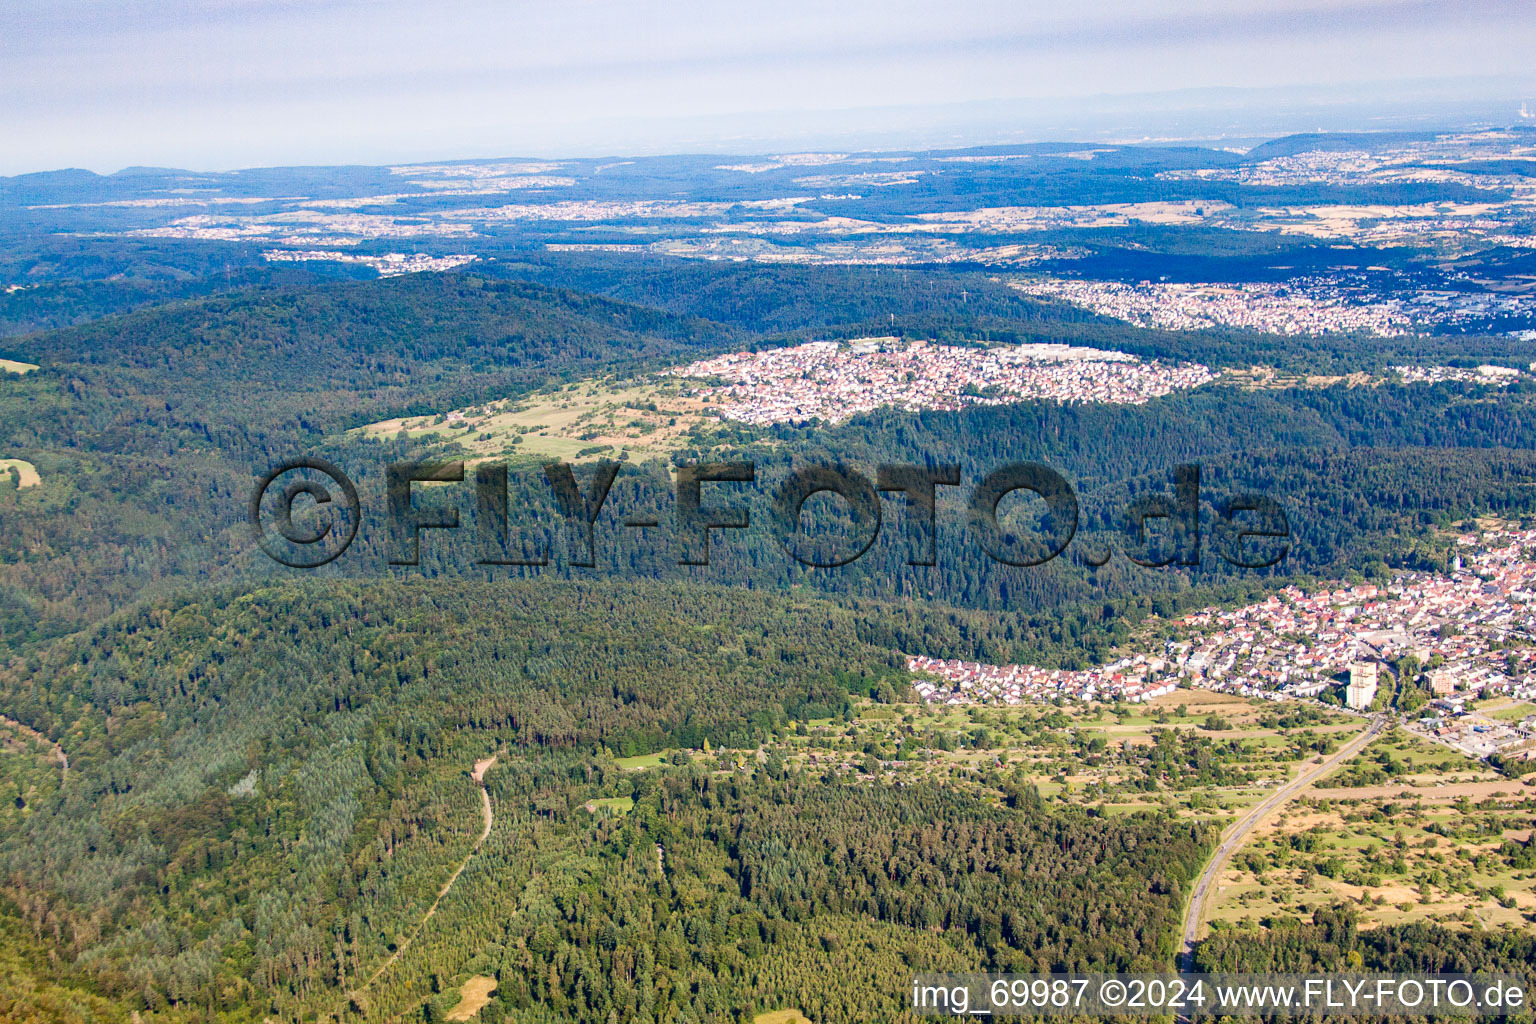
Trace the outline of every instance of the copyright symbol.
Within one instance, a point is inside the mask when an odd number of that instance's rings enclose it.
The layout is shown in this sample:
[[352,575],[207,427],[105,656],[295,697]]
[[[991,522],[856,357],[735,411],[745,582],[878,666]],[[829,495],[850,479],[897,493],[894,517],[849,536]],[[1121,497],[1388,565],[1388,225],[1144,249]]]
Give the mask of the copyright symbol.
[[314,568],[327,564],[345,551],[355,537],[360,519],[360,503],[356,489],[346,474],[326,460],[302,456],[272,468],[257,484],[249,502],[248,517],[255,540],[267,555],[283,565],[296,568]]
[[1100,989],[1100,1000],[1106,1007],[1116,1007],[1121,1005],[1127,997],[1127,990],[1125,984],[1115,979],[1108,979]]

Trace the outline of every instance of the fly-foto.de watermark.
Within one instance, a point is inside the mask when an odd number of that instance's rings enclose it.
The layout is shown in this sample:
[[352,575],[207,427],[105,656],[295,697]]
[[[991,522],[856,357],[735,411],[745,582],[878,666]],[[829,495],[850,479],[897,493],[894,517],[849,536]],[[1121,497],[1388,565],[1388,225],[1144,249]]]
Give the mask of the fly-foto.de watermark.
[[1121,1017],[1204,1018],[1241,1017],[1305,1017],[1316,1020],[1337,1016],[1377,1018],[1404,1016],[1461,1019],[1483,1016],[1529,1018],[1529,979],[1512,973],[1468,974],[1392,974],[1377,972],[1304,974],[1239,974],[1235,973],[987,975],[979,974],[922,974],[912,980],[909,1007],[916,1015],[970,1019],[1014,1016],[1098,1019]]
[[[959,464],[881,463],[871,475],[840,463],[793,466],[761,494],[757,466],[749,461],[687,463],[674,467],[668,491],[670,514],[634,503],[620,512],[619,527],[641,531],[670,529],[679,565],[709,566],[712,545],[753,526],[752,498],[768,498],[765,519],[783,551],[801,565],[830,570],[864,557],[886,528],[882,497],[895,503],[909,566],[938,564],[940,489],[956,488],[963,497],[962,525],[989,559],[1010,566],[1040,566],[1068,552],[1078,532],[1082,512],[1076,494],[1064,475],[1038,462],[1016,462],[994,468],[963,484]],[[418,566],[427,531],[460,531],[459,499],[473,501],[474,564],[488,566],[547,566],[555,546],[546,533],[515,545],[521,509],[515,497],[541,499],[553,509],[566,538],[565,564],[581,568],[599,565],[597,528],[626,464],[604,460],[579,470],[565,461],[548,463],[537,474],[521,474],[516,488],[505,463],[395,462],[384,471],[388,563]],[[274,467],[259,478],[248,504],[248,519],[256,543],[274,560],[294,568],[314,568],[333,562],[351,546],[364,516],[358,489],[341,469],[322,459],[305,456]],[[1198,566],[1201,558],[1202,499],[1200,466],[1181,463],[1173,468],[1171,493],[1146,494],[1127,501],[1118,518],[1123,555],[1141,566]],[[1262,493],[1240,493],[1212,506],[1223,535],[1215,553],[1232,567],[1267,568],[1285,558],[1291,527],[1279,502]],[[818,495],[830,495],[841,515],[833,536],[814,536],[802,514]],[[1018,495],[1029,499],[1037,511],[1026,528],[998,513],[1007,498]],[[1113,544],[1102,539],[1073,553],[1084,565],[1101,566],[1113,556]],[[459,489],[446,503],[443,488]]]

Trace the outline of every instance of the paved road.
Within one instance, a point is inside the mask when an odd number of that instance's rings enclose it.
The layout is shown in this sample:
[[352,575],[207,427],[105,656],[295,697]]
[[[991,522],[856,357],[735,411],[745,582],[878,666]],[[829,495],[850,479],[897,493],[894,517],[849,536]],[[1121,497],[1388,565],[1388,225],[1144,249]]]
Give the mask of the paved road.
[[1214,889],[1216,880],[1233,854],[1242,848],[1252,830],[1271,813],[1360,751],[1385,729],[1388,722],[1386,716],[1377,715],[1365,732],[1355,738],[1321,764],[1307,766],[1300,775],[1277,790],[1254,808],[1227,831],[1219,847],[1197,880],[1185,910],[1179,958],[1180,969],[1187,971],[1191,968],[1193,950],[1206,915],[1206,906]]

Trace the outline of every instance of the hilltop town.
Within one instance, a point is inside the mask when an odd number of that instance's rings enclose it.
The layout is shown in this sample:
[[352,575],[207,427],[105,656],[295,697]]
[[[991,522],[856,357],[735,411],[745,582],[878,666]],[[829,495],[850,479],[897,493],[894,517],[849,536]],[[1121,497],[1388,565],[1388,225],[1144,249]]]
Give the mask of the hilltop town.
[[669,372],[674,376],[705,380],[693,394],[715,403],[721,417],[750,424],[837,422],[877,408],[954,410],[975,405],[1005,405],[1039,399],[1136,405],[1178,390],[1198,387],[1217,378],[1209,368],[1196,363],[1145,362],[1125,353],[1056,344],[1035,344],[981,348],[940,345],[892,338],[864,339],[848,343],[821,341],[755,353],[740,352],[695,362]]

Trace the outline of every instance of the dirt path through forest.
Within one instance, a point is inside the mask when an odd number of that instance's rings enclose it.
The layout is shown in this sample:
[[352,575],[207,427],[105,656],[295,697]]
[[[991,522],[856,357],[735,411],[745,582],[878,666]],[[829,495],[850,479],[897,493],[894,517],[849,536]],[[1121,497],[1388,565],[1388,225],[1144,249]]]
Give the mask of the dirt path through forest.
[[[412,931],[380,966],[360,985],[350,991],[346,997],[350,1000],[365,993],[377,979],[396,963],[409,948],[426,925],[435,915],[441,903],[490,833],[494,821],[492,806],[484,781],[485,774],[497,762],[497,754],[475,763],[471,776],[479,788],[482,803],[483,825],[482,830],[470,851],[457,866],[440,889],[436,898]],[[338,1021],[342,1018],[345,1007],[334,1015]]]
[[66,753],[61,745],[49,739],[43,734],[28,726],[0,713],[0,723],[16,729],[27,736],[50,747],[56,760],[61,764],[61,785],[66,780],[69,767],[69,761]]

